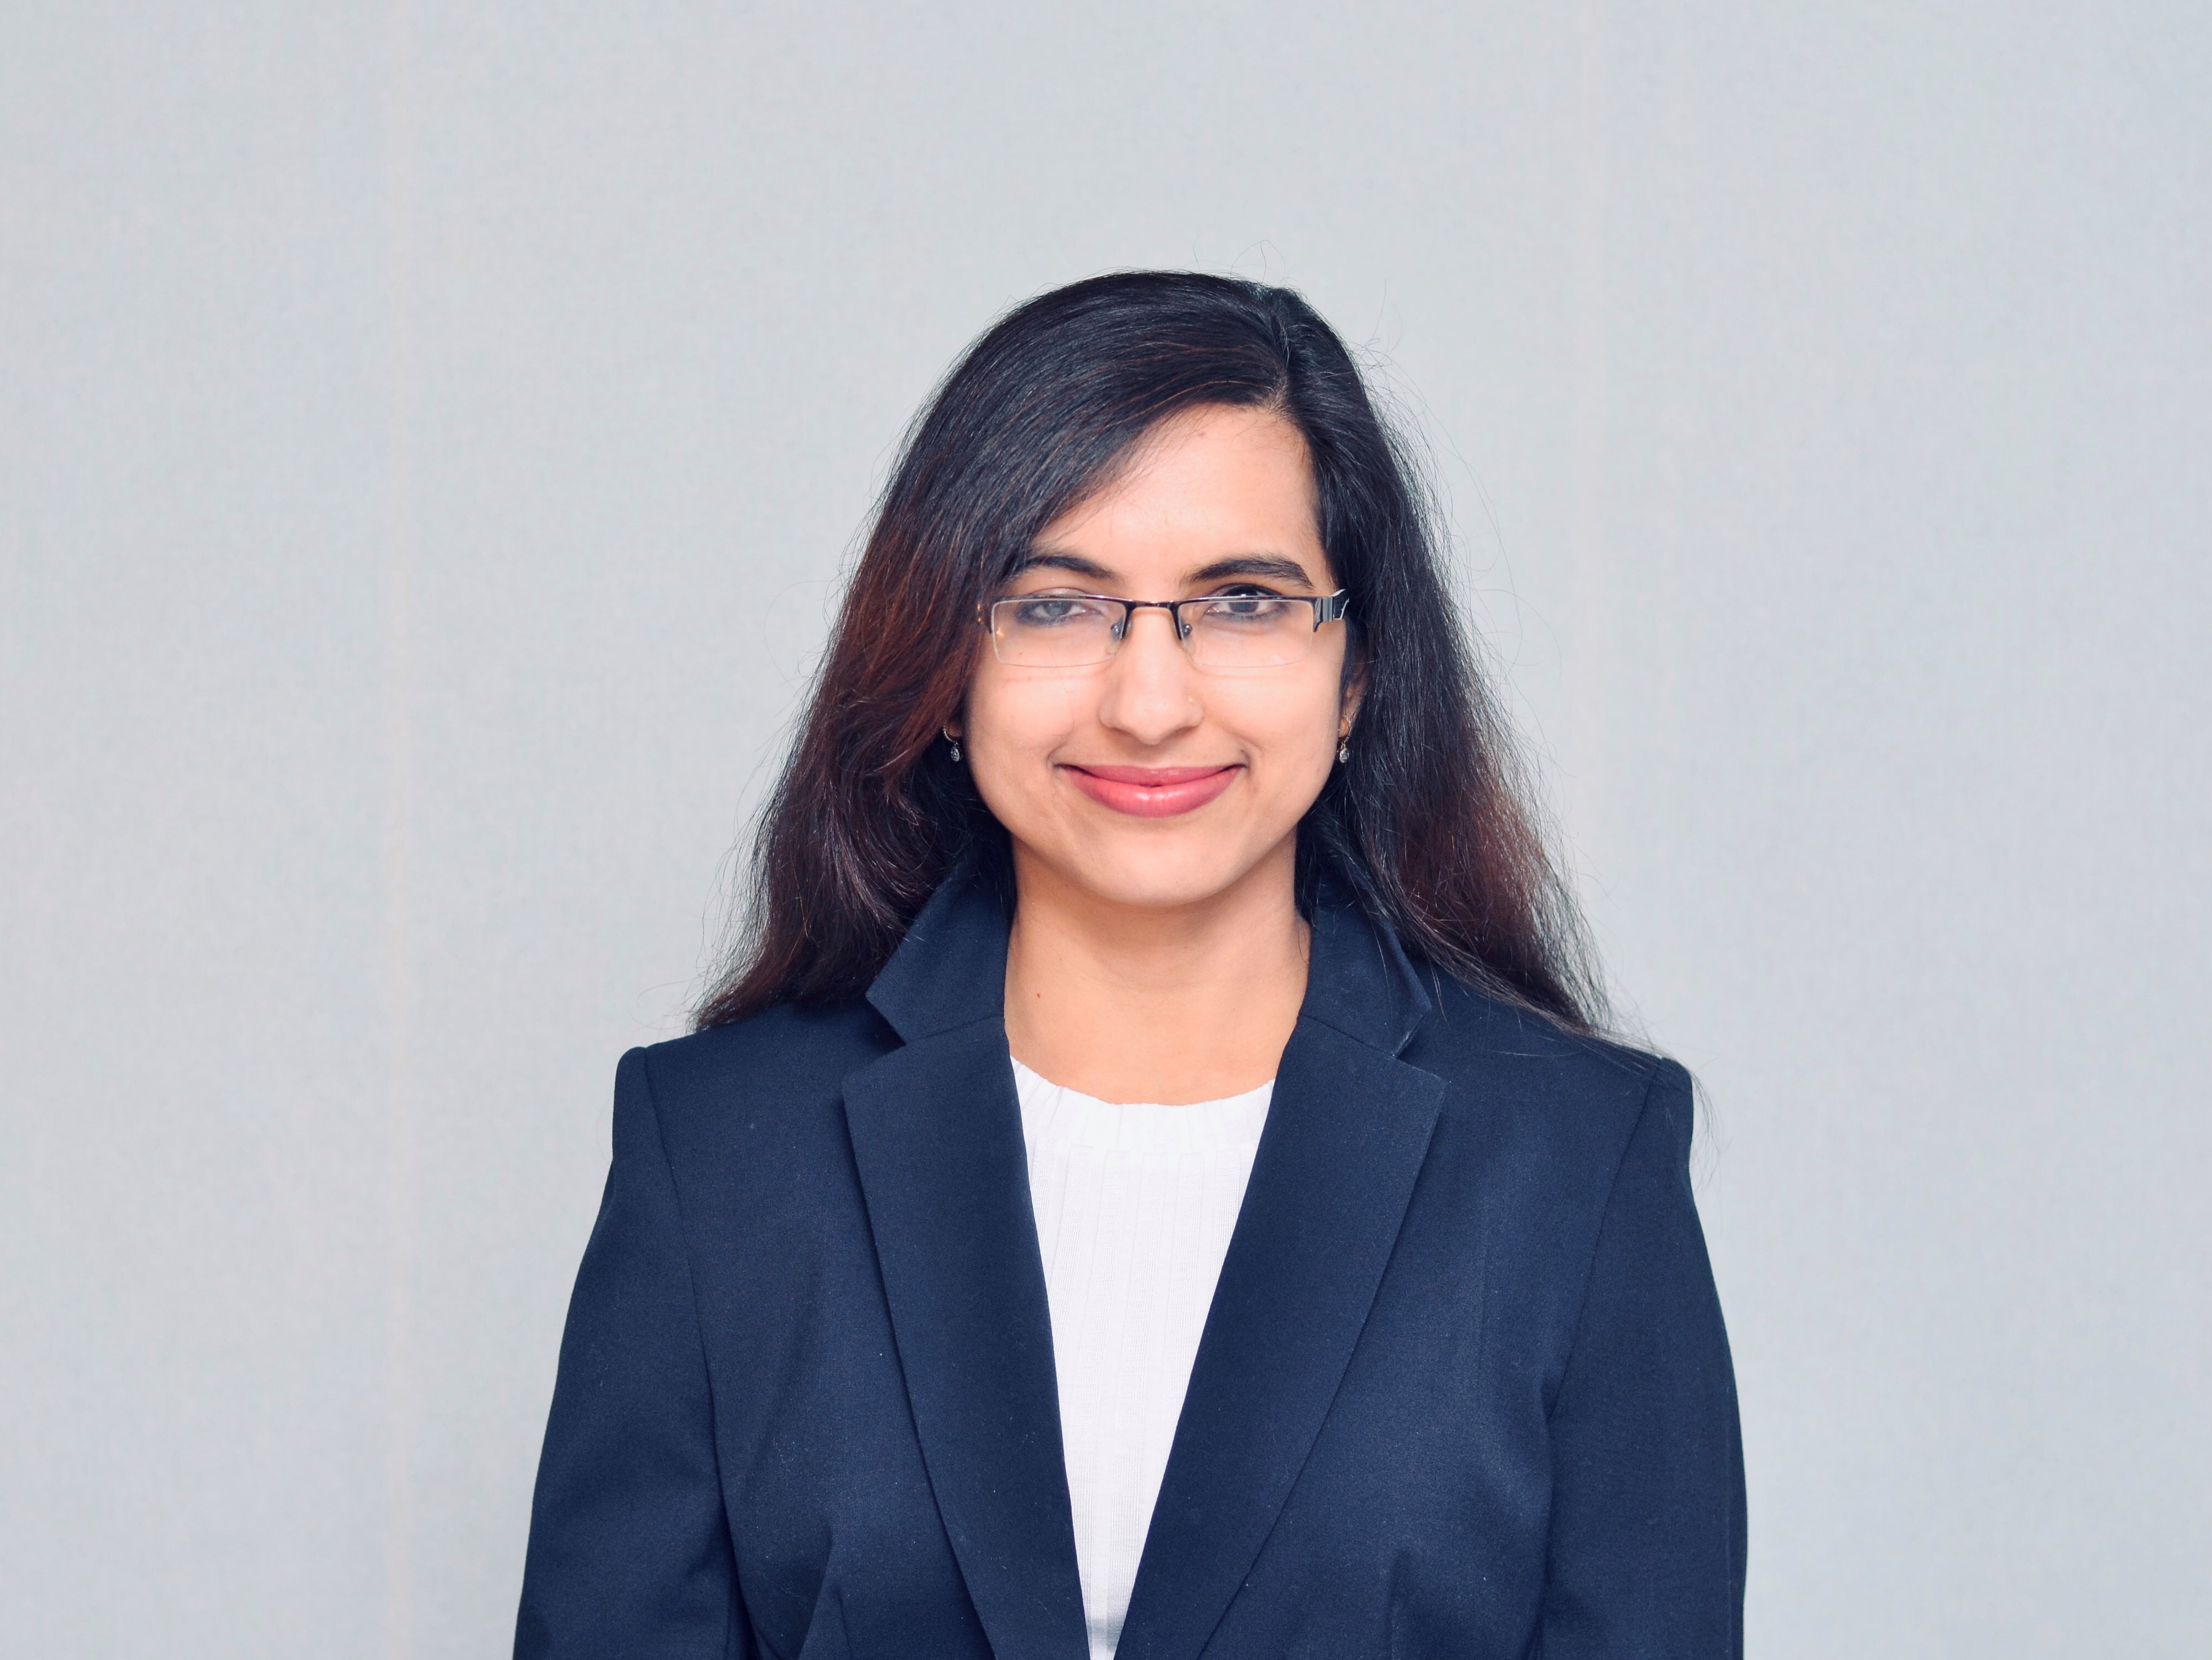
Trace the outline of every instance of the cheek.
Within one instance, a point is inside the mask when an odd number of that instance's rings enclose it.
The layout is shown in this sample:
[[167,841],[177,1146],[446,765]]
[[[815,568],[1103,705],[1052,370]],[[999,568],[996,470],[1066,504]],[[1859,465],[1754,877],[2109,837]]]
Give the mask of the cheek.
[[1325,773],[1337,745],[1340,699],[1334,678],[1315,677],[1292,684],[1236,684],[1232,696],[1218,699],[1218,721],[1224,729],[1244,740],[1285,779],[1303,778],[1317,769]]
[[987,653],[970,684],[963,714],[964,747],[969,751],[977,783],[988,797],[1038,787],[1047,775],[1039,762],[1095,715],[1097,696],[1095,684],[1077,679],[1013,678]]

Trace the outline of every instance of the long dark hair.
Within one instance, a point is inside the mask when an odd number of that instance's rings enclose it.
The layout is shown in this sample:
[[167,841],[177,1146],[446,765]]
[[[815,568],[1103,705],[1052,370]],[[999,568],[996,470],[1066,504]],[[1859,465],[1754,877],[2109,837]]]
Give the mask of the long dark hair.
[[1301,903],[1340,891],[1391,927],[1417,961],[1580,1031],[1601,1018],[1601,992],[1574,908],[1539,836],[1503,721],[1480,677],[1440,567],[1433,505],[1405,443],[1380,419],[1353,361],[1333,330],[1292,290],[1192,272],[1130,272],[1078,282],[1018,306],[973,344],[917,419],[885,489],[791,754],[754,838],[750,906],[732,958],[697,1011],[700,1027],[732,1023],[781,1001],[826,1002],[858,995],[884,964],[927,898],[965,850],[1003,848],[1004,835],[939,735],[960,709],[976,647],[978,604],[1002,585],[1042,528],[1103,483],[1163,418],[1203,404],[1277,410],[1304,435],[1317,487],[1321,540],[1338,582],[1349,592],[1350,652],[1366,676],[1349,763],[1337,767],[1299,829]]

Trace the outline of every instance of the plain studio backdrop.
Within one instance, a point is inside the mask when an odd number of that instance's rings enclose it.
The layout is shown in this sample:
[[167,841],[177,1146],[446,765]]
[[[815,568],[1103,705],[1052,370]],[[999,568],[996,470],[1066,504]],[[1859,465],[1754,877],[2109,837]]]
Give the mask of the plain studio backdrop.
[[507,1643],[565,1298],[597,1205],[617,1054],[678,1031],[720,933],[729,855],[773,767],[901,428],[967,340],[1020,297],[1120,266],[1198,266],[1295,284],[1360,348],[1435,455],[1466,600],[1527,737],[1624,1009],[1704,1080],[1711,1114],[1695,1161],[1741,1383],[1752,1503],[1749,1641],[1768,1657],[2197,1655],[2211,1626],[2207,1289],[2212,581],[2212,15],[2199,4],[1845,4],[547,6],[11,5],[0,26],[0,1642],[24,1656],[465,1657]]

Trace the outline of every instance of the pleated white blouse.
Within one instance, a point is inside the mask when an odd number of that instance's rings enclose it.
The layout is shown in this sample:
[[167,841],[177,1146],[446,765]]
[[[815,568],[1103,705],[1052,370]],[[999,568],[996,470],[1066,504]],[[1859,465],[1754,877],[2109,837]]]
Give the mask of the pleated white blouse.
[[1110,1104],[1060,1086],[1015,1061],[1032,1201],[1046,1279],[1074,1533],[1092,1660],[1109,1660],[1117,1642],[1200,1341],[1267,1116],[1273,1084],[1222,1100],[1181,1105]]

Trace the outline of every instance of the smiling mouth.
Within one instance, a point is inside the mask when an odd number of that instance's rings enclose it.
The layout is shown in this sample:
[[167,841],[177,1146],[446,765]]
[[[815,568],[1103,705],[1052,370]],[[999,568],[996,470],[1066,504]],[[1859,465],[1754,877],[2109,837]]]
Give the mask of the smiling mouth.
[[1121,813],[1140,817],[1170,817],[1190,812],[1216,799],[1233,782],[1242,766],[1150,768],[1112,765],[1083,766],[1062,763],[1063,769],[1078,788],[1100,804]]

